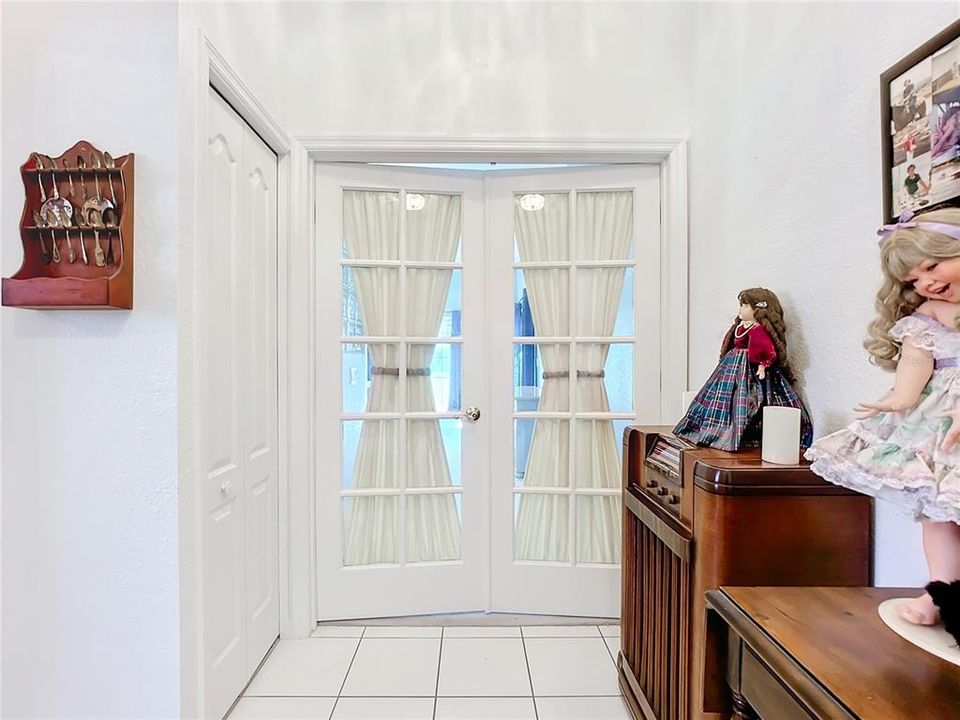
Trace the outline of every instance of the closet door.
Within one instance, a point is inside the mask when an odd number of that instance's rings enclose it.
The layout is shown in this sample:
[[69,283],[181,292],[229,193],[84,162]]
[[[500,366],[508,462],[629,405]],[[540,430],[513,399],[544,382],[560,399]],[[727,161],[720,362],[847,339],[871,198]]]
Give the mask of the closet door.
[[201,472],[203,520],[202,528],[203,639],[205,688],[205,717],[220,718],[233,703],[278,634],[278,567],[276,451],[276,158],[213,89],[208,102],[208,140],[203,182],[204,223],[197,238],[195,287],[197,368],[197,457]]
[[240,213],[245,227],[241,232],[241,243],[236,249],[241,290],[237,306],[241,316],[238,322],[241,376],[242,450],[245,467],[245,498],[246,582],[245,597],[247,636],[246,679],[251,676],[279,634],[278,566],[277,399],[277,306],[277,160],[275,155],[246,124]]

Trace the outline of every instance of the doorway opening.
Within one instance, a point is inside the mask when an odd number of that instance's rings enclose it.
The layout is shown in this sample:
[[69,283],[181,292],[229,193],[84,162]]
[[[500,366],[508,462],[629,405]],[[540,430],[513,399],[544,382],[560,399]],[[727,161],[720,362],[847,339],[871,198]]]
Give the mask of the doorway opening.
[[660,330],[661,168],[657,165],[444,165],[316,165],[318,457],[327,458],[316,480],[318,620],[483,610],[611,617],[619,613],[620,436],[624,427],[661,404],[660,353],[650,349]]

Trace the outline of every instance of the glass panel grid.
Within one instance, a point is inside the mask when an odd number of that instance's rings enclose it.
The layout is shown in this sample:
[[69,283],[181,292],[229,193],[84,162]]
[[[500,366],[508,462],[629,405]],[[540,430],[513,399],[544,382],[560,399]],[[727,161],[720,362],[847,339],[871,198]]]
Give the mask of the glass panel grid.
[[[348,219],[345,211],[342,268],[342,398],[341,489],[345,540],[357,509],[378,505],[391,525],[387,530],[395,539],[393,555],[372,560],[354,559],[353,564],[398,564],[459,559],[461,465],[460,460],[460,419],[450,415],[459,410],[460,362],[462,346],[462,253],[462,193],[424,193],[344,189],[344,198],[353,197],[355,217]],[[390,457],[395,479],[388,487],[360,491],[351,487],[363,427],[383,428],[387,422],[392,429]],[[407,530],[408,518],[416,507],[445,508],[449,500],[455,503],[456,553],[434,550]],[[448,257],[451,248],[425,242],[411,253],[408,232],[430,233],[433,227],[419,226],[418,208],[451,196],[459,199],[451,211],[457,213],[453,257]],[[389,337],[390,343],[372,343],[364,322],[357,282],[366,282],[381,288],[387,284],[387,296],[397,301],[384,303],[385,318],[377,318],[375,338]],[[365,218],[357,208],[365,204],[397,206],[390,209],[389,223],[396,222],[396,237],[391,237],[392,229],[382,232],[380,246],[368,241],[373,251],[353,255],[348,247],[364,247]],[[441,291],[446,290],[439,328],[429,327],[438,334],[420,332],[412,343],[411,331],[426,329],[409,320],[407,309],[414,304],[433,301]],[[431,355],[430,372],[444,375],[447,386],[439,391],[432,381],[433,410],[423,403],[423,378],[407,371],[421,361]],[[417,435],[419,444],[438,442],[444,454],[443,467],[425,468],[424,448],[408,449],[411,422],[432,436]],[[374,370],[396,379],[387,398],[377,398],[375,409],[369,406]],[[446,482],[446,486],[417,487],[427,474],[430,482]],[[445,510],[448,540],[454,528]],[[407,292],[419,289],[426,297],[410,297]],[[412,382],[420,393],[409,398]],[[377,417],[386,409],[390,418]],[[385,362],[375,366],[373,357]],[[434,425],[439,431],[432,437]]]
[[[591,257],[579,220],[582,192],[568,192],[568,222],[577,232],[567,232],[568,247],[563,255],[547,257],[522,257],[515,242],[515,303],[519,303],[527,287],[526,272],[567,272],[566,325],[572,335],[550,336],[551,344],[565,343],[574,362],[565,362],[570,377],[578,371],[597,372],[602,368],[579,367],[582,362],[598,353],[597,345],[607,345],[603,381],[610,410],[602,411],[584,395],[581,384],[596,382],[591,378],[569,379],[569,412],[548,414],[569,417],[567,483],[560,487],[540,488],[523,485],[523,475],[515,476],[515,562],[558,561],[564,565],[619,563],[619,551],[606,541],[598,543],[589,537],[592,531],[610,532],[599,525],[609,512],[608,503],[619,503],[619,483],[610,489],[577,487],[578,480],[570,476],[577,463],[578,446],[587,436],[581,437],[587,426],[603,428],[604,442],[609,429],[615,438],[614,446],[619,451],[623,429],[635,419],[633,404],[636,342],[634,319],[634,276],[636,260],[632,218],[633,190],[625,190],[630,204],[630,238],[626,256],[610,260]],[[546,493],[569,497],[568,514],[567,541],[569,548],[575,548],[575,557],[564,547],[559,557],[525,557],[516,534],[520,515],[520,497]],[[527,423],[530,436],[537,421],[556,422],[554,418],[547,420],[543,413],[524,407],[517,393],[519,372],[517,361],[527,347],[540,351],[543,337],[535,328],[515,323],[514,344],[514,415],[515,474],[520,466],[522,444],[521,423]],[[573,322],[578,307],[608,312],[614,299],[592,297],[597,290],[609,291],[609,281],[622,272],[622,283],[611,337],[596,336],[588,331],[594,328],[581,314],[579,322]],[[531,364],[540,372],[539,358],[534,358]],[[615,532],[613,544],[619,543],[619,532]],[[515,194],[515,204],[519,206],[521,194]],[[621,452],[617,452],[617,466],[621,461]]]

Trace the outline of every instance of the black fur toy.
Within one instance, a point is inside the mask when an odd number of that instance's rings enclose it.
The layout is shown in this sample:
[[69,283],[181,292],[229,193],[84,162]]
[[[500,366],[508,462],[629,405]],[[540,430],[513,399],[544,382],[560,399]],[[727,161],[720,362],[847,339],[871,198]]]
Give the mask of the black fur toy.
[[934,581],[927,584],[926,589],[935,604],[939,609],[941,618],[947,632],[960,644],[960,580],[949,583]]

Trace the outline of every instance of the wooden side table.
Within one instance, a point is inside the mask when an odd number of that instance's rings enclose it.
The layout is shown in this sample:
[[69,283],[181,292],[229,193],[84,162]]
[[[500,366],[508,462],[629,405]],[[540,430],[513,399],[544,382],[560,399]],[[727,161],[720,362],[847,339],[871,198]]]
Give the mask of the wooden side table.
[[888,598],[914,595],[921,591],[885,588],[725,587],[707,593],[707,622],[716,630],[726,629],[726,678],[731,690],[733,717],[744,720],[900,720],[960,718],[960,668],[917,648],[894,633],[880,620],[876,606]]

